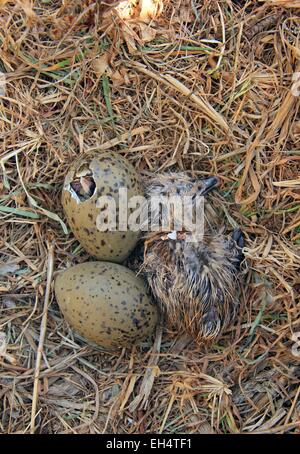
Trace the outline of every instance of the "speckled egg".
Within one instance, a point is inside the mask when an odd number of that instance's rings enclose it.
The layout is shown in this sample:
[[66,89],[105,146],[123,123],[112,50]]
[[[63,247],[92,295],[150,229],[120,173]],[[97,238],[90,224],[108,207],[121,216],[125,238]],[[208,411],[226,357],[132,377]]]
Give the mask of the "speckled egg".
[[107,262],[86,262],[70,268],[58,274],[55,281],[55,292],[57,301],[64,316],[67,321],[75,331],[88,340],[98,344],[103,347],[112,348],[125,347],[142,341],[153,334],[158,318],[158,306],[154,305],[142,279],[136,276],[134,272],[119,264]]
[[[127,258],[134,248],[138,240],[139,232],[127,229],[128,217],[125,218],[125,228],[119,229],[119,188],[126,188],[128,201],[131,197],[144,195],[142,189],[138,175],[134,168],[124,157],[117,153],[96,151],[85,155],[72,164],[66,176],[62,192],[62,203],[68,223],[75,236],[85,250],[91,255],[100,260],[121,263]],[[103,201],[102,195],[115,201],[116,214],[116,224],[113,231],[110,227],[110,218],[106,214],[108,205],[98,202]],[[102,217],[102,228],[99,230],[99,216]],[[128,210],[128,216],[130,215],[130,210]]]

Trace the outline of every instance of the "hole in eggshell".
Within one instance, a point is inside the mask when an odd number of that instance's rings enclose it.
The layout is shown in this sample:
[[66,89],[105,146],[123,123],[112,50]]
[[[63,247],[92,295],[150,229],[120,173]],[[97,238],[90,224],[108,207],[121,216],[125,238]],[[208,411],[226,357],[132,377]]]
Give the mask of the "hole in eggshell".
[[96,185],[95,181],[93,177],[93,173],[90,169],[86,169],[83,171],[78,171],[72,182],[70,184],[70,188],[76,195],[79,201],[83,202],[91,198],[94,194],[96,189]]

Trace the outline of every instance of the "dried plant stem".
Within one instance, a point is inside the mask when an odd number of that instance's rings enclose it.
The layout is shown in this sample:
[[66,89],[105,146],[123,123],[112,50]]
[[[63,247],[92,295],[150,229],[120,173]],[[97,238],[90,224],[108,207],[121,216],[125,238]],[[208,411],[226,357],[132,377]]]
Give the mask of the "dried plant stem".
[[129,65],[134,67],[141,72],[170,87],[178,91],[183,95],[190,98],[204,113],[210,121],[214,122],[216,126],[218,126],[223,130],[228,133],[230,129],[227,123],[223,117],[206,101],[194,93],[182,83],[170,75],[160,75],[146,68],[143,64],[136,62],[130,61]]
[[92,147],[91,147],[86,150],[87,152],[95,150],[103,151],[112,148],[121,143],[136,135],[142,134],[149,131],[151,129],[147,127],[139,127],[134,129],[133,130],[120,135],[120,136],[101,144],[97,144]]
[[152,353],[142,382],[141,384],[139,393],[130,405],[130,411],[135,411],[138,407],[141,409],[147,407],[148,400],[154,383],[155,377],[159,374],[159,370],[157,364],[159,356],[161,346],[162,336],[162,326],[163,325],[159,324],[156,331],[156,335],[154,344],[152,349]]
[[39,382],[39,378],[43,348],[45,337],[47,325],[47,316],[50,293],[51,282],[53,274],[54,258],[54,245],[50,244],[48,248],[47,278],[46,290],[45,294],[44,303],[43,313],[41,322],[40,335],[37,354],[35,368],[32,401],[31,416],[30,433],[34,435],[35,429],[35,423],[37,404],[38,398]]

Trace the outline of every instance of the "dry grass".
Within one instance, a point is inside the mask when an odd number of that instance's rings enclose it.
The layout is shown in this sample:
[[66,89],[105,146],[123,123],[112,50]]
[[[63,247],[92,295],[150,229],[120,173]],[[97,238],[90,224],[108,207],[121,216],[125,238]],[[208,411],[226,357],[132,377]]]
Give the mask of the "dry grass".
[[[37,1],[25,0],[0,0],[0,71],[6,73],[6,93],[0,100],[1,153],[0,214],[1,219],[0,312],[0,431],[7,433],[102,433],[173,433],[300,432],[299,381],[300,377],[299,356],[295,342],[299,333],[300,203],[299,183],[300,137],[299,98],[291,93],[294,72],[300,71],[300,1],[164,0],[156,3],[159,15],[151,20],[146,9],[133,8],[130,21],[115,11],[108,13],[93,0]],[[242,308],[237,321],[215,345],[198,347],[174,333],[163,332],[161,346],[159,331],[153,351],[148,344],[122,352],[108,353],[88,345],[72,333],[62,318],[52,292],[51,270],[53,257],[55,270],[90,259],[70,234],[66,234],[60,202],[60,192],[66,168],[78,155],[98,146],[116,150],[128,157],[142,173],[176,168],[190,170],[196,175],[217,174],[222,182],[221,190],[213,196],[226,225],[238,223],[246,234],[246,254],[249,271],[246,277]]]

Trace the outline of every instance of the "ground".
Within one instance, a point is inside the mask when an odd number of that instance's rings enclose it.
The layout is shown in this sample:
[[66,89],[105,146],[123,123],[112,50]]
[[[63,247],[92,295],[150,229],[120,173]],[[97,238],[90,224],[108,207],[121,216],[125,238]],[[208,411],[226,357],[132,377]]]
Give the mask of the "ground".
[[[0,312],[0,431],[6,433],[178,433],[299,432],[300,426],[300,341],[299,301],[300,235],[299,149],[300,139],[299,97],[300,91],[300,2],[281,0],[251,1],[145,0],[113,9],[93,0],[0,0],[0,108],[1,152],[0,215],[1,219]],[[239,225],[246,237],[245,255],[247,270],[238,318],[217,342],[207,346],[188,343],[179,333],[163,330],[161,346],[159,332],[155,342],[116,352],[107,352],[86,343],[72,332],[62,317],[53,294],[53,279],[57,270],[91,259],[80,247],[67,227],[60,200],[62,185],[68,166],[81,154],[96,148],[116,151],[127,157],[143,176],[155,171],[186,170],[197,176],[218,175],[222,185],[212,196],[222,222],[230,228]]]

